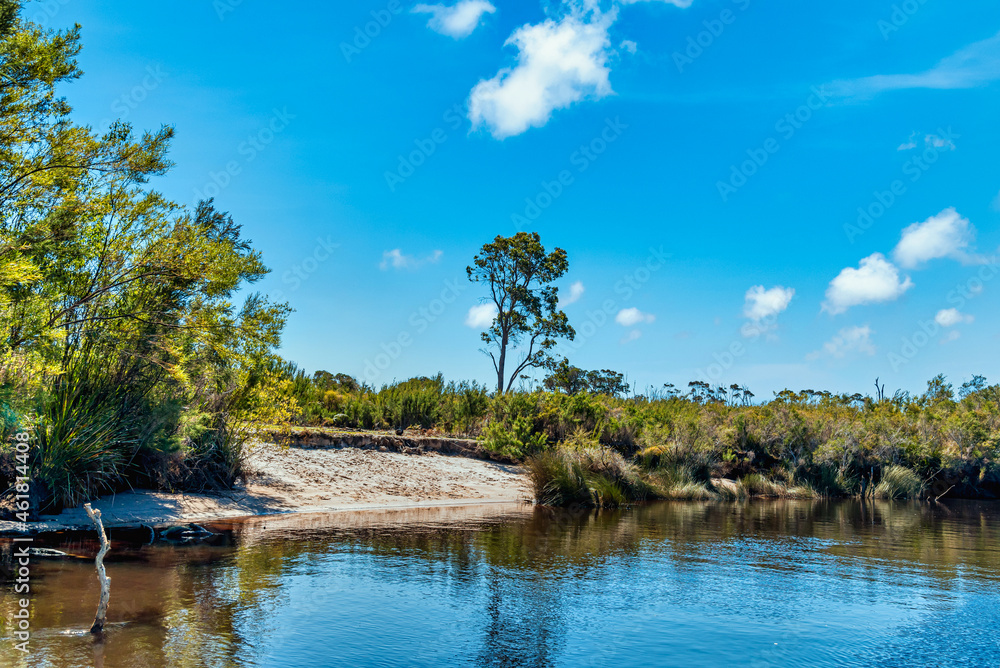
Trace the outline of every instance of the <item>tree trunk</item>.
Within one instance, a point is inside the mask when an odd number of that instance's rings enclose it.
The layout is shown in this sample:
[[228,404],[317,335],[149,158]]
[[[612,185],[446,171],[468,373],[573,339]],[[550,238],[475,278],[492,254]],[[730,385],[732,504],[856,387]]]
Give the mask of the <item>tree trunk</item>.
[[501,342],[497,367],[498,379],[498,394],[504,394],[506,390],[505,387],[505,378],[504,374],[505,370],[505,361],[507,349],[507,338],[505,335]]
[[100,598],[94,623],[90,631],[93,635],[103,633],[110,594],[110,581],[107,576],[103,560],[110,547],[101,519],[101,512],[93,509],[88,502],[84,507],[88,515],[94,523],[100,540],[101,548],[95,559],[96,568],[101,588]]

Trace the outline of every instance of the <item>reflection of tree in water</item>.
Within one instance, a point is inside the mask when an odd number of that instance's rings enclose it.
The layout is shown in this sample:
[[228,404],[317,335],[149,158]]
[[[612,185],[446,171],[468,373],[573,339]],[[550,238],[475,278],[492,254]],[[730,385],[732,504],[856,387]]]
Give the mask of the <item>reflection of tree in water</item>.
[[515,573],[490,565],[486,575],[488,593],[482,646],[476,665],[503,667],[544,667],[553,665],[552,657],[557,656],[564,642],[566,620],[562,607],[566,602],[562,591],[567,583],[545,577],[539,574]]

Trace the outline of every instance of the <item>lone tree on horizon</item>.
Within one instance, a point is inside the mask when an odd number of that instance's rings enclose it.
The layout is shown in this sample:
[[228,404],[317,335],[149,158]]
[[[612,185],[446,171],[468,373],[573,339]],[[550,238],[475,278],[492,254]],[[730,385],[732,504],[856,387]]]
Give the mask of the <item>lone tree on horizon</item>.
[[[497,312],[492,324],[481,336],[487,346],[482,351],[492,359],[497,377],[497,393],[509,392],[516,378],[526,369],[543,367],[552,360],[548,351],[555,346],[558,337],[574,340],[575,334],[564,312],[558,310],[558,288],[550,284],[563,276],[568,269],[567,253],[559,247],[547,255],[538,233],[519,232],[511,237],[497,236],[492,243],[485,244],[467,269],[469,281],[488,284],[492,303]],[[513,349],[526,346],[527,351],[517,364],[508,359]]]

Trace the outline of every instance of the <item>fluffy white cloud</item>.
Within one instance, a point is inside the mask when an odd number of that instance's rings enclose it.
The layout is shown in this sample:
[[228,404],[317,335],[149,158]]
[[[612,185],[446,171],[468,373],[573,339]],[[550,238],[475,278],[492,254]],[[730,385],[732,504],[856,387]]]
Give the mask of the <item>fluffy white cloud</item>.
[[485,0],[461,0],[452,6],[419,4],[412,9],[412,13],[423,13],[432,14],[427,26],[437,32],[458,39],[467,37],[478,27],[484,15],[496,12],[496,6]]
[[637,308],[632,307],[620,310],[614,320],[619,324],[625,327],[631,327],[643,323],[651,323],[655,321],[655,315],[644,313]]
[[939,310],[935,317],[935,322],[942,327],[952,327],[959,324],[966,323],[972,323],[974,320],[974,316],[961,313],[957,308]]
[[904,268],[914,268],[929,260],[948,257],[965,263],[971,263],[978,260],[966,250],[975,239],[975,230],[967,219],[962,217],[954,208],[949,208],[921,223],[914,223],[903,230],[901,239],[893,252],[894,259]]
[[403,254],[399,248],[383,252],[383,258],[379,265],[381,270],[388,270],[389,268],[400,269],[415,269],[427,263],[436,263],[444,253],[440,250],[436,250],[429,256],[425,258],[416,258],[415,256]]
[[636,54],[638,46],[636,42],[631,40],[626,39],[620,43],[619,48],[631,54]]
[[775,316],[786,310],[795,293],[794,289],[777,286],[767,289],[760,285],[749,289],[745,296],[744,315],[751,320],[758,321]]
[[748,321],[741,329],[743,337],[754,339],[765,333],[771,338],[771,332],[777,328],[776,317],[781,313],[786,310],[795,293],[794,289],[777,286],[767,289],[761,285],[750,288],[746,293],[743,312]]
[[824,344],[822,350],[813,353],[808,356],[809,359],[817,359],[825,355],[835,358],[843,358],[849,355],[863,354],[870,356],[876,353],[875,347],[871,340],[872,331],[868,325],[850,327],[842,329],[829,341]]
[[581,281],[576,281],[570,286],[568,294],[560,298],[558,305],[559,309],[578,301],[583,295],[585,291],[585,287]]
[[852,306],[896,300],[914,285],[908,276],[901,280],[898,268],[890,262],[879,252],[861,260],[859,268],[849,267],[842,270],[836,278],[832,280],[826,292],[826,300],[823,305],[823,309],[834,315],[845,312]]
[[878,75],[847,81],[836,82],[830,86],[840,95],[868,98],[885,91],[912,89],[954,90],[979,87],[1000,79],[1000,33],[992,37],[970,45],[939,61],[934,67],[921,73],[911,74]]
[[518,51],[515,67],[501,69],[493,78],[480,81],[471,91],[469,102],[469,117],[474,127],[486,126],[495,138],[500,139],[520,134],[532,127],[541,127],[548,121],[553,111],[565,108],[585,98],[599,99],[612,94],[607,63],[610,53],[609,28],[615,17],[614,12],[602,14],[597,9],[587,12],[576,10],[558,20],[548,19],[541,24],[521,26],[511,35],[505,44],[515,46]]
[[470,308],[466,317],[465,324],[469,327],[476,329],[485,329],[491,326],[498,313],[496,305],[492,303],[485,303],[487,304],[477,305]]

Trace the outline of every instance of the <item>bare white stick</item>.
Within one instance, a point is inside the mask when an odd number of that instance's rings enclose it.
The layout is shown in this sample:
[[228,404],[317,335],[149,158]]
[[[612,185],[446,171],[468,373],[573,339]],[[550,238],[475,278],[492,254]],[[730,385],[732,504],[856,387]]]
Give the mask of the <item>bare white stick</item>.
[[91,629],[91,633],[96,634],[103,633],[110,594],[110,581],[107,576],[103,560],[110,547],[101,519],[101,510],[93,510],[88,502],[84,507],[88,515],[95,524],[100,540],[101,548],[95,559],[97,573],[101,587],[101,594],[94,624]]

